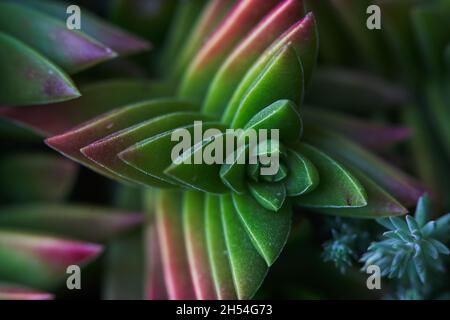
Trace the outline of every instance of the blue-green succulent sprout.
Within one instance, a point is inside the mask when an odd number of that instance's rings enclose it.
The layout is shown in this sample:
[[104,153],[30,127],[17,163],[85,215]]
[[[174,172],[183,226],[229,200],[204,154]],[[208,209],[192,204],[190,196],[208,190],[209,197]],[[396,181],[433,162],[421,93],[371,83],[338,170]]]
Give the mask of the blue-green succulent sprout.
[[431,274],[442,273],[445,271],[444,261],[443,257],[450,254],[448,247],[444,244],[448,237],[448,232],[450,229],[450,214],[447,214],[435,220],[429,220],[432,212],[430,202],[428,195],[424,195],[420,199],[416,210],[415,217],[407,215],[405,219],[398,217],[393,217],[377,220],[377,222],[389,230],[383,233],[382,241],[373,242],[369,247],[367,252],[363,255],[360,261],[364,263],[363,270],[366,270],[369,265],[378,265],[381,270],[381,275],[392,279],[397,278],[408,287],[415,288],[419,288],[426,284]]

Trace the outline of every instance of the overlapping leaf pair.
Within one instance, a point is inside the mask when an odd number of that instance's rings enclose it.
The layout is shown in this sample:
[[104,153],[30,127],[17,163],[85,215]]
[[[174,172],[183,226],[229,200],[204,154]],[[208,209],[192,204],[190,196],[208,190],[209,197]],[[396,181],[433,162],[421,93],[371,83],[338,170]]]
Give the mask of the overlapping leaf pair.
[[0,1],[0,63],[2,70],[0,81],[1,88],[0,101],[5,105],[13,105],[42,104],[69,100],[79,97],[80,93],[68,74],[72,74],[116,57],[148,49],[147,43],[117,28],[113,27],[92,15],[83,12],[83,32],[75,30],[69,30],[66,26],[68,4],[58,3],[47,1],[34,1],[23,0],[19,1]]

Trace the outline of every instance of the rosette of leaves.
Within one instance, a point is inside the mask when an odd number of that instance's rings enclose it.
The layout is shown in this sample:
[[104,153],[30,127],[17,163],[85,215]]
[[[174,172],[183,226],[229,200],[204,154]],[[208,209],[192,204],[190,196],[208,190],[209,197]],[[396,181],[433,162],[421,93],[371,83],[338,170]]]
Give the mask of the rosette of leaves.
[[[413,130],[410,149],[417,174],[438,197],[440,205],[448,209],[450,206],[447,195],[450,189],[449,181],[450,173],[448,165],[449,159],[450,137],[447,124],[450,119],[450,98],[448,94],[450,74],[450,27],[448,23],[450,15],[450,6],[448,0],[412,0],[372,1],[331,0],[327,1],[307,1],[316,15],[321,36],[321,47],[320,56],[325,66],[312,87],[311,101],[327,106],[350,109],[370,117],[375,111],[379,114],[396,115]],[[369,16],[366,12],[369,5],[378,5],[380,9],[381,30],[369,30],[365,25]],[[324,87],[332,88],[341,93],[337,100],[326,99],[322,94]]]
[[328,227],[331,231],[332,238],[327,241],[323,244],[323,248],[322,257],[325,262],[329,261],[334,263],[335,267],[344,275],[354,262],[358,260],[360,253],[365,251],[370,239],[370,234],[367,230],[366,226],[360,224],[361,220],[349,219],[345,219],[338,217],[329,222],[329,226]]
[[[405,214],[423,192],[416,182],[360,145],[373,146],[369,135],[380,133],[379,145],[397,140],[394,129],[334,114],[321,117],[322,113],[312,108],[303,108],[303,96],[314,68],[318,47],[318,39],[314,15],[306,12],[302,0],[255,0],[239,1],[211,0],[203,8],[203,1],[181,2],[161,61],[162,80],[153,82],[112,80],[87,86],[81,98],[65,103],[17,109],[8,108],[1,111],[4,116],[21,122],[49,136],[46,143],[66,156],[108,177],[124,183],[160,189],[153,200],[148,200],[149,211],[154,211],[148,229],[147,255],[150,262],[146,298],[211,299],[252,298],[270,267],[280,254],[288,238],[294,208],[306,208],[327,214],[368,218]],[[171,140],[172,133],[181,127],[193,133],[196,121],[203,121],[203,129],[216,129],[215,138],[223,137],[228,129],[280,129],[280,144],[273,144],[266,152],[279,153],[281,161],[280,170],[272,177],[258,175],[261,165],[173,164],[170,154],[177,142]],[[193,157],[212,143],[209,137],[182,154],[183,158]],[[246,154],[249,148],[245,146],[236,154]],[[351,140],[356,135],[358,144]]]
[[[74,187],[78,172],[77,166],[71,161],[38,150],[38,139],[29,132],[2,121],[0,127],[1,134],[0,143],[3,150],[15,150],[0,154],[0,300],[7,299],[34,300],[53,299],[54,295],[46,292],[54,292],[67,277],[66,270],[69,265],[87,266],[103,252],[105,244],[120,234],[141,224],[143,220],[142,214],[110,208],[73,203],[67,203]],[[37,105],[65,101],[79,97],[80,93],[70,76],[112,58],[147,49],[149,44],[107,23],[83,10],[83,31],[74,31],[67,29],[65,24],[67,4],[44,1],[0,1],[0,67],[2,71],[0,78],[0,104],[12,109],[21,108],[25,105]]]
[[397,280],[399,287],[406,292],[416,292],[422,297],[432,282],[437,280],[445,271],[444,256],[449,255],[450,251],[446,245],[449,239],[450,221],[450,214],[443,215],[436,220],[430,220],[433,212],[429,198],[426,194],[419,201],[414,218],[408,214],[405,219],[394,217],[377,220],[381,225],[388,229],[383,235],[383,239],[370,245],[367,252],[362,256],[361,260],[364,264],[363,271],[370,265],[376,265],[380,267],[382,276]]

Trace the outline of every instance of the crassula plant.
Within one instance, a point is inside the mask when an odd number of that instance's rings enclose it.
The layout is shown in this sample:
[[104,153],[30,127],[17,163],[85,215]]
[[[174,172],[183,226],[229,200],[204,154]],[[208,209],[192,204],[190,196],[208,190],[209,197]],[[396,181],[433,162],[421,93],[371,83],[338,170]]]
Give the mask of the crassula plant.
[[[95,244],[18,234],[16,230],[29,230],[96,242],[111,240],[120,232],[138,224],[145,224],[146,239],[134,239],[132,244],[145,242],[146,269],[144,278],[135,273],[136,281],[145,283],[145,297],[152,299],[248,299],[253,297],[288,241],[293,224],[302,213],[371,219],[404,215],[425,191],[420,183],[373,152],[407,138],[409,131],[402,127],[392,127],[304,104],[304,98],[312,84],[319,51],[319,35],[316,17],[309,4],[302,0],[213,0],[209,1],[179,1],[165,47],[161,50],[153,80],[121,79],[94,80],[77,88],[69,75],[114,57],[148,49],[147,43],[90,15],[86,15],[82,31],[68,31],[61,20],[67,6],[48,1],[0,2],[0,15],[16,16],[14,20],[2,19],[0,23],[0,62],[7,72],[1,75],[0,84],[9,90],[2,91],[0,116],[21,124],[45,137],[45,143],[68,158],[122,185],[131,186],[144,195],[147,217],[144,222],[140,214],[118,213],[105,216],[104,209],[92,209],[70,205],[14,206],[0,213],[0,257],[0,282],[14,282],[19,287],[4,286],[4,295],[22,294],[21,284],[44,289],[49,282],[45,277],[56,269],[59,277],[65,265],[82,263],[99,254],[101,247]],[[256,145],[246,142],[232,150],[234,160],[226,163],[197,163],[193,160],[207,152],[214,156],[219,151],[215,143],[231,137],[230,129],[238,130],[238,138],[253,130],[277,130],[279,140],[271,136]],[[349,252],[345,246],[356,239],[348,234],[342,251],[331,242],[329,260],[342,259],[342,272],[351,265],[348,256],[356,260],[356,252]],[[36,254],[42,259],[43,279],[35,281],[16,271],[17,264],[33,268]],[[181,130],[190,133],[190,147],[179,152],[176,162],[171,155],[179,142],[172,137]],[[67,259],[57,259],[57,264],[39,249],[49,241],[59,241],[56,246]],[[119,260],[111,249],[110,288],[120,281]],[[193,138],[201,122],[201,129],[215,133],[197,140]],[[240,162],[252,154],[264,157],[270,161]],[[34,22],[33,32],[25,32],[17,24]],[[268,175],[262,173],[274,160],[277,170]],[[26,158],[22,165],[10,159],[10,168],[27,168]],[[59,165],[74,166],[70,161],[58,159]],[[45,200],[57,201],[62,198],[53,194]],[[10,56],[18,57],[17,63],[11,64]],[[64,218],[57,217],[57,210],[64,212]],[[39,225],[31,223],[30,219],[42,221]]]

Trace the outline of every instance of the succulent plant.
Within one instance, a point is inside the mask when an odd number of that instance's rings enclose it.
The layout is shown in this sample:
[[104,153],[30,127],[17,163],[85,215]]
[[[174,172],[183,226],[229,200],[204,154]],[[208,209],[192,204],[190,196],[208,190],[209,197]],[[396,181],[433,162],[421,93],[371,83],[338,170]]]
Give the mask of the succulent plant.
[[367,247],[370,237],[370,233],[362,226],[357,224],[358,221],[337,217],[329,223],[331,232],[332,238],[326,241],[323,245],[322,257],[325,262],[332,261],[338,270],[344,275],[350,267],[352,267],[355,261],[361,253]]
[[[138,69],[137,74],[153,74],[153,80],[129,77],[138,64],[121,58],[115,66],[107,63],[93,68],[94,64],[150,48],[146,42],[89,14],[84,16],[82,32],[67,30],[61,20],[66,14],[66,5],[47,0],[38,1],[0,2],[0,15],[14,15],[14,20],[0,19],[0,64],[8,71],[0,76],[0,85],[5,88],[0,95],[0,115],[45,137],[45,143],[68,158],[118,183],[115,209],[95,208],[57,202],[66,197],[76,170],[72,163],[55,156],[42,155],[42,163],[28,160],[29,152],[1,159],[2,184],[12,189],[6,195],[11,202],[44,201],[53,203],[5,206],[0,207],[0,281],[16,283],[0,287],[0,295],[13,298],[23,292],[31,298],[41,295],[20,285],[45,289],[60,280],[65,266],[85,262],[97,256],[102,248],[96,244],[108,241],[105,280],[105,298],[194,299],[248,299],[253,297],[288,240],[295,216],[304,212],[356,218],[377,218],[403,215],[414,206],[425,190],[420,183],[375,153],[408,137],[410,133],[406,127],[381,124],[347,115],[345,111],[314,107],[318,92],[333,102],[341,100],[341,90],[321,91],[320,75],[324,81],[337,80],[321,70],[314,76],[317,56],[340,54],[340,48],[319,50],[319,36],[328,47],[331,33],[321,24],[322,14],[333,11],[320,10],[321,0],[314,4],[301,0],[225,0],[168,2],[167,7],[176,7],[163,48],[156,48],[151,71]],[[213,154],[213,142],[229,137],[228,129],[240,129],[242,136],[251,129],[279,129],[279,141],[270,138],[254,147],[249,142],[234,150],[235,161],[226,164],[173,162],[170,154],[178,143],[171,138],[180,128],[195,134],[198,121],[213,134],[191,143],[192,147],[179,154],[181,160],[192,160],[207,150]],[[387,105],[402,103],[409,97],[407,90],[390,86],[372,76],[364,76],[364,84],[352,74],[343,84],[360,85],[349,89],[350,94],[373,94]],[[348,233],[337,246],[333,241],[328,259],[341,262],[340,267],[345,267],[354,255],[348,244],[355,239]],[[279,168],[272,176],[259,174],[269,163],[240,163],[237,159],[255,154],[280,157]],[[128,14],[136,1],[118,2],[114,20],[124,26],[130,25]],[[353,32],[356,24],[352,15],[360,7],[347,1],[332,1],[339,7],[345,3],[351,10],[341,10]],[[68,184],[57,190],[39,187],[55,185],[55,171],[46,173],[45,168],[62,166],[56,178]],[[140,234],[118,237],[121,233],[139,225],[143,226],[145,237]],[[358,37],[363,53],[370,53],[373,46],[371,35],[368,41]],[[142,215],[122,212],[134,210],[135,204],[149,212],[144,222]],[[101,77],[106,68],[115,74],[125,74],[127,79]],[[30,175],[36,176],[26,192],[16,192],[19,186],[26,185]],[[48,245],[55,248],[61,259],[48,259]],[[128,27],[135,31],[142,30],[142,20]],[[32,32],[23,32],[22,23],[31,23]],[[145,33],[159,45],[162,36]],[[36,268],[36,254],[38,258],[38,275],[26,275]],[[377,56],[366,59],[378,67]],[[161,17],[167,9],[160,0]],[[13,135],[12,129],[6,125],[7,135]],[[10,60],[11,55],[19,60],[13,65]],[[134,278],[124,281],[124,273]],[[304,95],[311,104],[305,106]]]
[[382,276],[401,279],[402,286],[407,288],[405,294],[410,296],[411,292],[419,293],[424,291],[422,287],[429,284],[432,280],[432,278],[436,279],[435,273],[444,273],[445,271],[443,256],[450,254],[450,251],[444,243],[448,241],[448,237],[450,228],[450,214],[446,214],[435,221],[429,221],[432,211],[430,200],[426,194],[420,200],[414,217],[407,215],[405,219],[397,217],[392,217],[378,220],[379,223],[389,230],[383,233],[383,240],[372,243],[369,247],[367,252],[362,256],[361,260],[364,264],[363,269],[366,269],[370,265],[376,265],[380,267]]

